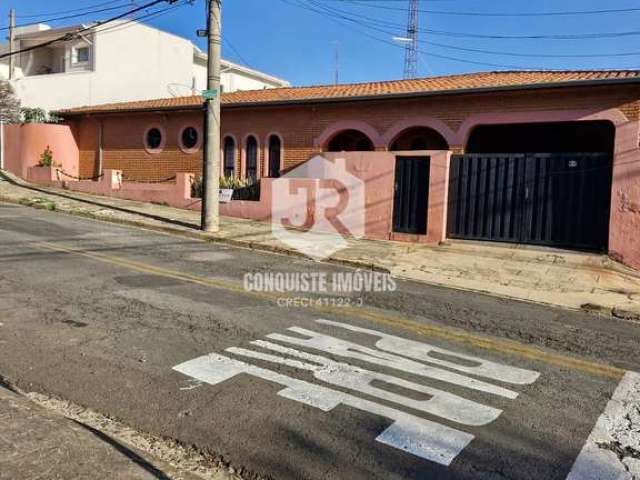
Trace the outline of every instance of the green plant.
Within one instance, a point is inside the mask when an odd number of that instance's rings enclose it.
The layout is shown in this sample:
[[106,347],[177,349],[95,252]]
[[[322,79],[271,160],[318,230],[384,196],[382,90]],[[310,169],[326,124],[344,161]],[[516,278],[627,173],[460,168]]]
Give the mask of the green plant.
[[[259,185],[259,182],[252,181],[245,179],[241,179],[230,176],[224,176],[219,178],[219,189],[229,189],[238,190],[245,189],[254,185]],[[195,177],[191,185],[191,198],[202,198],[203,192],[203,180],[201,176]]]
[[22,123],[58,123],[62,120],[60,117],[52,113],[48,112],[41,108],[29,108],[25,107],[20,109],[20,114]]
[[9,123],[18,123],[20,120],[20,102],[15,93],[11,85],[6,80],[0,80],[0,122]]
[[55,202],[39,197],[28,198],[24,197],[19,200],[19,203],[22,205],[39,209],[45,209],[51,211],[56,211],[56,206]]
[[249,185],[249,181],[246,179],[240,179],[232,176],[220,177],[220,189],[238,189],[243,188]]
[[53,159],[53,153],[48,144],[44,151],[40,156],[40,161],[38,165],[38,166],[45,167],[51,167],[55,166],[55,163]]

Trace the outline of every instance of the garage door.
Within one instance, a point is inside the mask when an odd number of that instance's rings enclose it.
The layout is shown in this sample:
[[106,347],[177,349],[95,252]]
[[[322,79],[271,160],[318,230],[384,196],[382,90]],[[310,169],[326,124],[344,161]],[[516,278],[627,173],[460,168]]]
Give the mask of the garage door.
[[469,154],[452,156],[449,191],[448,232],[449,238],[499,241],[532,244],[584,250],[607,251],[612,172],[612,155],[608,153],[524,153],[520,154]]

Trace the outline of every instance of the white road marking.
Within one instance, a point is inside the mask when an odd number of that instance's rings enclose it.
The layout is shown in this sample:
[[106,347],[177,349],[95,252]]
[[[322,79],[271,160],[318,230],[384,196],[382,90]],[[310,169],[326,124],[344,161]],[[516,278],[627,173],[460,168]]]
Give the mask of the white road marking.
[[204,383],[198,380],[194,379],[191,379],[186,382],[187,386],[178,388],[181,391],[187,391],[195,389],[200,387],[204,385]]
[[603,414],[599,418],[592,432],[575,462],[567,480],[640,480],[640,472],[634,471],[637,466],[636,461],[631,454],[631,450],[640,455],[640,374],[635,372],[627,372],[618,386],[612,398],[608,403]]
[[518,393],[512,390],[443,369],[423,364],[401,356],[362,346],[358,344],[333,337],[298,327],[292,327],[287,330],[310,338],[293,337],[280,334],[269,334],[267,338],[290,344],[322,351],[344,358],[350,358],[430,378],[476,390],[501,396],[511,399],[517,398]]
[[[240,348],[227,348],[227,352],[246,357],[259,359],[307,370],[313,372],[314,377],[330,384],[345,387],[353,391],[362,393],[441,417],[459,423],[470,426],[479,426],[488,424],[498,418],[502,410],[478,403],[441,390],[407,381],[390,375],[369,371],[344,363],[336,362],[328,358],[310,354],[263,341],[256,341],[251,344],[281,353],[313,362],[316,364],[303,363],[277,356]],[[425,400],[417,400],[371,385],[375,381],[383,382],[414,391],[428,394],[429,398]]]
[[[428,362],[460,371],[512,384],[530,384],[536,381],[539,376],[539,372],[509,366],[454,352],[427,344],[398,337],[373,330],[359,327],[344,323],[320,319],[316,323],[333,326],[356,332],[372,335],[380,338],[375,345],[378,349],[422,361]],[[434,357],[433,353],[442,355],[450,358],[450,360]],[[476,365],[468,365],[470,363]]]
[[[278,354],[236,347],[226,349],[231,354],[287,366],[311,372],[316,379],[351,390],[353,394],[334,390],[214,353],[177,365],[174,369],[198,381],[216,385],[240,374],[248,374],[286,386],[278,395],[328,412],[342,404],[395,421],[375,439],[380,442],[446,466],[472,441],[474,435],[375,402],[357,397],[357,392],[466,425],[475,426],[485,425],[497,419],[502,410],[475,402],[445,391],[314,354],[258,339],[251,344]],[[512,399],[519,395],[515,391],[425,363],[430,362],[451,369],[509,383],[524,384],[533,382],[540,376],[538,372],[511,367],[370,330],[325,320],[318,320],[322,323],[382,338],[375,344],[382,349],[368,347],[298,327],[288,329],[306,338],[275,334],[266,335],[269,339],[325,352],[338,357],[361,360],[371,364],[385,367]],[[425,394],[429,397],[423,400],[408,397],[394,392],[393,386]]]
[[204,262],[216,262],[228,260],[234,257],[229,254],[224,252],[216,251],[201,251],[190,254],[188,258],[193,261]]
[[215,385],[243,373],[249,374],[287,387],[279,392],[279,396],[300,402],[327,412],[342,404],[391,419],[395,422],[375,438],[379,442],[445,466],[449,465],[475,436],[434,422],[414,416],[398,410],[350,395],[296,379],[216,354],[212,354],[191,360],[174,367],[176,371],[210,384]]

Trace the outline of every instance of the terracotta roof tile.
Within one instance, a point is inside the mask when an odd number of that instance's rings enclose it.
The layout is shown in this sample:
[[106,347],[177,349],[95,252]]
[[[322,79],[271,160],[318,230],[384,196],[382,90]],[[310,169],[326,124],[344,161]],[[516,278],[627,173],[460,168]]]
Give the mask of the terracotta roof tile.
[[[265,104],[282,102],[340,100],[362,97],[428,93],[449,93],[477,89],[492,89],[543,86],[547,84],[555,84],[570,85],[574,83],[593,81],[640,80],[640,70],[602,70],[598,71],[518,71],[486,72],[405,80],[384,81],[352,84],[310,86],[241,91],[222,94],[222,106],[231,106],[249,104]],[[70,114],[128,111],[197,108],[204,100],[199,96],[173,98],[108,104],[63,110],[59,113]]]

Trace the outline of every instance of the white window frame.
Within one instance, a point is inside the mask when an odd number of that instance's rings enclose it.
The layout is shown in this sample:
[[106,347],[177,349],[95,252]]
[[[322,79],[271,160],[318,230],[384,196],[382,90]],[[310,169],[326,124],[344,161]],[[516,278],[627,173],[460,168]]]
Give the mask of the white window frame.
[[[72,47],[71,56],[71,66],[82,65],[86,65],[90,63],[91,59],[91,49],[90,45],[81,45]],[[84,49],[88,50],[87,51],[87,60],[79,60],[79,51]]]

